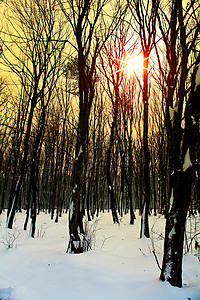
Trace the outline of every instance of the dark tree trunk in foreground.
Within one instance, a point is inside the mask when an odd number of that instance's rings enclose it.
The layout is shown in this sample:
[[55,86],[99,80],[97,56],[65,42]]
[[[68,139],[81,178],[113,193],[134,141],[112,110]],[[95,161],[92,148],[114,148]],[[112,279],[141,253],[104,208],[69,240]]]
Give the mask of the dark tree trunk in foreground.
[[185,172],[181,171],[177,176],[175,184],[176,188],[174,190],[174,201],[175,205],[172,208],[166,222],[165,236],[164,251],[163,263],[160,278],[163,281],[167,280],[172,284],[170,285],[181,287],[182,285],[182,267],[183,249],[185,226],[187,214],[189,208],[191,197],[191,186],[193,181],[194,175],[194,168],[190,167]]
[[[104,42],[96,36],[100,31],[96,30],[100,22],[100,18],[103,17],[102,10],[106,4],[106,1],[96,0],[98,1],[93,1],[89,0],[81,1],[77,4],[77,1],[66,1],[66,7],[63,1],[59,0],[59,4],[71,27],[75,41],[74,48],[77,52],[78,62],[77,68],[78,78],[79,113],[76,142],[75,157],[72,172],[72,196],[69,217],[69,234],[70,238],[67,251],[75,253],[79,253],[88,250],[87,242],[83,228],[83,224],[82,220],[83,216],[82,209],[80,203],[80,195],[83,190],[85,169],[87,166],[86,162],[87,158],[87,147],[89,127],[89,121],[91,108],[95,96],[95,92],[96,74],[95,76],[96,61],[100,48],[100,43]],[[102,39],[105,41],[111,31],[113,20],[106,31],[106,36]],[[116,6],[116,14],[118,14],[118,6]]]
[[[174,0],[171,14],[170,31],[171,35],[169,40],[165,39],[166,46],[168,53],[168,61],[170,68],[169,75],[167,80],[168,84],[166,103],[166,114],[169,154],[171,195],[170,200],[171,208],[167,216],[165,235],[163,263],[160,278],[163,281],[168,281],[173,286],[182,287],[182,268],[183,250],[185,226],[187,215],[191,201],[191,190],[193,181],[195,174],[197,151],[199,151],[199,129],[200,107],[199,101],[200,97],[200,85],[197,86],[197,80],[196,76],[200,61],[200,54],[198,54],[192,74],[190,76],[191,83],[189,96],[186,96],[186,87],[188,72],[188,67],[190,60],[190,55],[195,58],[192,52],[195,44],[195,40],[199,33],[199,24],[195,24],[192,19],[190,24],[190,14],[188,15],[189,21],[186,22],[191,26],[190,31],[194,38],[187,40],[186,27],[184,24],[182,1]],[[179,79],[178,91],[176,94],[176,110],[173,104],[173,99],[178,80],[174,80],[175,74]],[[176,42],[179,46],[179,41],[176,40],[178,35],[177,30],[180,32],[180,46],[179,48],[180,54],[175,51]],[[193,4],[189,4],[187,12],[193,11]],[[161,21],[159,18],[160,28],[162,28]],[[184,128],[182,125],[182,120],[184,120]],[[169,113],[173,111],[173,115]]]
[[[182,262],[185,226],[187,215],[191,201],[191,189],[195,174],[195,169],[196,157],[198,149],[199,139],[199,127],[200,105],[195,106],[196,99],[200,99],[200,84],[195,92],[191,92],[186,108],[185,119],[185,134],[183,140],[183,147],[185,150],[185,155],[182,163],[182,167],[171,175],[172,193],[171,197],[173,201],[172,207],[167,218],[165,234],[164,253],[162,269],[160,277],[162,281],[168,280],[172,286],[182,287]],[[197,122],[193,122],[192,118],[195,118]]]
[[[88,246],[83,227],[83,214],[80,203],[80,195],[83,188],[84,177],[86,165],[87,146],[89,126],[89,119],[91,107],[94,97],[94,89],[95,81],[94,74],[98,48],[98,40],[96,43],[91,65],[87,65],[87,59],[91,49],[91,40],[93,36],[95,25],[100,14],[101,8],[100,1],[97,1],[99,5],[97,11],[94,12],[96,18],[94,19],[92,25],[87,17],[91,12],[91,5],[93,5],[90,0],[86,0],[76,9],[73,0],[70,6],[71,11],[74,16],[72,21],[77,45],[78,59],[78,78],[79,100],[79,113],[77,135],[76,142],[75,157],[72,172],[72,196],[69,215],[69,234],[70,238],[67,251],[71,253],[81,253],[88,250]],[[85,33],[87,28],[89,37],[83,36],[83,32]],[[68,16],[67,10],[65,10],[61,4],[64,14]],[[78,18],[74,17],[78,12]]]
[[[88,125],[90,109],[89,104],[85,102],[85,106],[83,103],[80,106],[79,118],[79,122],[77,134],[76,148],[75,159],[73,164],[72,175],[72,196],[69,214],[69,232],[70,238],[67,251],[71,253],[81,253],[88,250],[87,247],[87,241],[85,238],[85,234],[83,226],[83,213],[81,209],[80,196],[82,190],[84,177],[84,169],[85,165],[84,165],[86,153],[88,136]],[[79,82],[82,95],[83,95],[83,78],[84,78],[83,74],[80,74]],[[81,64],[81,58],[79,63]],[[82,99],[79,101],[84,101]],[[81,68],[82,70],[85,68]],[[92,93],[92,89],[90,92]],[[89,100],[85,99],[87,101]]]

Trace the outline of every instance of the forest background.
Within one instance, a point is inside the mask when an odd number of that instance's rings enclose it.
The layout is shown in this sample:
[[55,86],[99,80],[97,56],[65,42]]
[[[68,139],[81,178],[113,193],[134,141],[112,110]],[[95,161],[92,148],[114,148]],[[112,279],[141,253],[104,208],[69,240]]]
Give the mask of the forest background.
[[[16,211],[27,210],[24,228],[26,231],[29,217],[31,217],[31,237],[35,236],[36,218],[40,211],[48,211],[57,223],[63,211],[69,209],[69,252],[80,253],[87,251],[89,246],[83,222],[84,214],[90,220],[101,211],[111,210],[114,223],[119,223],[119,217],[130,212],[130,223],[134,224],[134,210],[139,208],[141,216],[141,230],[140,237],[149,237],[149,214],[164,214],[166,218],[165,242],[162,268],[160,278],[176,286],[182,287],[182,261],[185,225],[188,214],[199,214],[200,202],[199,156],[200,72],[199,30],[200,6],[199,1],[145,1],[141,0],[125,1],[88,0],[84,1],[38,0],[1,1],[1,72],[0,99],[1,115],[0,126],[1,140],[0,159],[1,171],[0,210],[8,209],[6,226],[11,229]],[[199,245],[196,234],[196,245]]]

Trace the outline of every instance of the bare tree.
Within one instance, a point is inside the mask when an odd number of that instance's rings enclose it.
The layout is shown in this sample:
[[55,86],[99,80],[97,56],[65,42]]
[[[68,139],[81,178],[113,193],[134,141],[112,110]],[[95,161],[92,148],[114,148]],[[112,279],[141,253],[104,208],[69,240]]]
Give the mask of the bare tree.
[[183,8],[183,1],[173,0],[168,4],[169,15],[160,7],[158,16],[159,28],[162,36],[165,49],[164,56],[164,61],[167,61],[168,67],[163,70],[161,58],[162,54],[157,47],[158,60],[160,67],[160,74],[165,83],[165,87],[163,94],[165,101],[165,116],[167,133],[170,173],[170,204],[166,224],[164,250],[162,269],[160,277],[162,281],[168,280],[172,285],[182,287],[182,263],[184,235],[186,219],[191,199],[191,188],[195,173],[196,163],[196,157],[198,149],[199,137],[199,125],[200,107],[196,100],[199,93],[199,87],[196,80],[197,68],[200,61],[200,55],[198,49],[198,39],[200,27],[199,21],[200,8],[199,1],[194,1],[188,2],[187,6]]
[[[124,41],[120,35],[117,29],[115,33],[111,38],[108,45],[104,45],[104,52],[101,57],[101,61],[102,71],[105,78],[107,82],[107,96],[110,100],[112,104],[111,114],[112,116],[112,120],[111,124],[109,124],[111,128],[106,157],[106,169],[107,183],[108,189],[113,220],[114,223],[119,223],[116,208],[116,200],[117,196],[115,192],[114,187],[112,175],[112,169],[114,169],[112,165],[113,156],[116,155],[116,151],[114,151],[115,145],[115,141],[117,137],[117,128],[119,120],[120,110],[120,102],[121,100],[120,89],[123,78],[123,71],[122,73],[123,65],[124,49]],[[107,69],[109,65],[109,70]],[[116,164],[115,168],[117,168]]]
[[[6,34],[7,40],[2,41],[5,50],[2,57],[3,61],[2,64],[14,74],[24,90],[24,96],[26,100],[27,114],[27,118],[25,124],[25,131],[23,143],[23,155],[20,166],[20,172],[18,180],[14,188],[14,193],[10,196],[7,223],[8,228],[12,228],[13,220],[20,193],[24,180],[27,167],[27,163],[30,147],[29,141],[30,141],[32,126],[35,120],[35,111],[38,105],[43,103],[42,112],[43,116],[40,120],[42,124],[37,134],[41,134],[36,139],[35,149],[36,153],[38,148],[40,139],[42,134],[40,131],[44,124],[45,115],[44,110],[47,106],[53,89],[58,78],[60,70],[59,66],[62,62],[61,54],[65,44],[66,36],[63,36],[62,25],[56,10],[56,2],[53,0],[43,0],[42,2],[37,0],[29,1],[25,1],[20,0],[16,1],[9,0],[7,3],[9,18],[7,21],[10,29]],[[33,225],[35,222],[35,197],[33,194],[32,215]],[[35,156],[32,161],[32,165],[35,165]],[[31,181],[34,185],[33,175]],[[33,187],[32,191],[35,191],[35,187]]]
[[143,55],[143,76],[141,85],[142,89],[143,109],[143,142],[144,164],[144,200],[142,208],[141,229],[140,237],[149,237],[149,228],[148,219],[150,204],[150,172],[149,167],[150,159],[148,139],[149,133],[149,127],[148,123],[149,117],[149,99],[150,95],[149,84],[149,60],[151,52],[154,47],[154,40],[156,28],[156,19],[159,1],[150,1],[136,0],[129,3],[128,0],[130,10],[138,28],[138,33]]
[[0,215],[5,207],[5,200],[7,190],[9,183],[9,173],[11,168],[12,162],[11,164],[12,158],[12,151],[10,151],[9,146],[12,141],[13,137],[15,134],[12,125],[11,125],[15,116],[12,112],[13,105],[11,100],[12,96],[9,91],[8,84],[5,78],[0,78],[0,116],[1,114],[0,121],[0,170],[1,168],[0,181],[1,182],[0,191],[1,200],[0,207]]
[[72,197],[70,209],[69,224],[69,231],[70,239],[68,247],[68,251],[75,253],[79,253],[87,250],[87,242],[84,236],[84,230],[82,221],[83,213],[81,210],[80,201],[80,195],[83,185],[83,180],[85,172],[84,167],[84,163],[87,153],[88,132],[89,124],[88,124],[91,108],[95,93],[95,85],[96,81],[95,74],[95,68],[97,56],[101,46],[102,40],[99,39],[102,37],[102,24],[106,25],[102,18],[102,10],[107,3],[105,0],[92,1],[94,0],[78,1],[67,1],[64,5],[61,0],[59,0],[60,6],[67,20],[71,26],[72,33],[71,44],[76,53],[78,62],[78,86],[79,106],[79,110],[77,134],[75,154],[74,162],[72,172]]
[[116,210],[116,205],[122,217],[123,211],[126,210],[125,197],[126,199],[125,188],[127,184],[128,195],[130,207],[131,217],[131,223],[133,224],[134,217],[133,213],[132,196],[133,171],[132,138],[133,122],[134,116],[133,111],[133,107],[135,103],[133,99],[135,95],[135,87],[136,79],[128,73],[127,64],[129,61],[129,57],[134,50],[136,46],[134,43],[133,37],[128,35],[129,24],[121,22],[109,40],[104,46],[101,55],[101,61],[102,85],[105,91],[105,97],[107,97],[111,104],[111,108],[108,110],[110,115],[109,122],[110,130],[107,149],[106,164],[106,169],[107,183],[111,209],[114,223],[118,223],[118,218]]

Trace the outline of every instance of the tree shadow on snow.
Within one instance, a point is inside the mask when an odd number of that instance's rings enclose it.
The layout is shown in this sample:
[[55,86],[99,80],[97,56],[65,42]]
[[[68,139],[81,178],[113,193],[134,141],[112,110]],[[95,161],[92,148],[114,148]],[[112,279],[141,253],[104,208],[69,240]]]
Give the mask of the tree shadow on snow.
[[8,289],[0,289],[0,300],[11,300],[10,297],[12,290],[11,288],[6,288]]

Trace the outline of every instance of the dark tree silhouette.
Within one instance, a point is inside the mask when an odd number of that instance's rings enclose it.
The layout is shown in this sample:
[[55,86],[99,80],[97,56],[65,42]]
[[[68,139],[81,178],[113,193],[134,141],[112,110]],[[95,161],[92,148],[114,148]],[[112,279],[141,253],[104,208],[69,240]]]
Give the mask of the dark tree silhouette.
[[184,235],[186,219],[191,199],[191,188],[195,173],[197,148],[199,140],[199,132],[198,128],[200,111],[198,106],[195,105],[195,100],[200,88],[195,86],[197,69],[200,57],[197,50],[198,38],[200,26],[197,17],[200,10],[199,2],[193,1],[187,5],[186,9],[183,9],[183,1],[173,0],[170,4],[170,17],[168,18],[164,11],[160,8],[158,16],[159,26],[163,39],[165,47],[165,53],[168,66],[163,72],[161,65],[161,60],[159,60],[161,76],[165,82],[166,88],[163,94],[165,98],[165,114],[169,159],[170,175],[170,204],[167,216],[165,235],[164,252],[162,269],[160,277],[162,281],[168,280],[172,286],[182,287],[182,262]]

